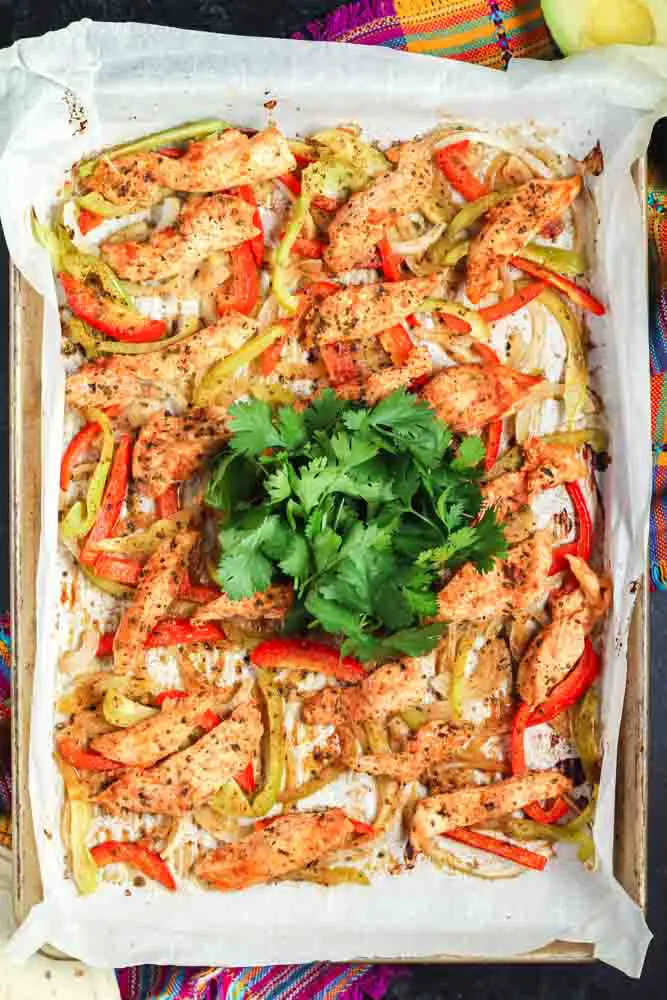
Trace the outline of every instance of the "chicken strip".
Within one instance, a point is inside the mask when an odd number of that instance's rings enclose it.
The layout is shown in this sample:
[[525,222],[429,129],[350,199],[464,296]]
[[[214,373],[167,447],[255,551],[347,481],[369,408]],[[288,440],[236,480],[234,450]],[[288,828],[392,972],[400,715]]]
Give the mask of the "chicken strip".
[[438,594],[438,620],[453,622],[478,621],[524,611],[537,603],[547,589],[552,558],[552,538],[550,530],[542,530],[510,549],[506,560],[497,560],[489,573],[481,573],[470,563],[463,566]]
[[579,174],[566,179],[552,180],[533,178],[524,184],[488,212],[482,229],[472,241],[467,258],[466,283],[466,294],[470,301],[476,304],[487,295],[498,290],[501,285],[501,266],[537,236],[543,228],[558,219],[577,197],[582,187],[582,180]]
[[129,766],[144,768],[151,766],[170,754],[187,745],[199,731],[201,716],[207,712],[222,713],[233,691],[229,688],[209,688],[205,691],[193,693],[182,699],[174,699],[172,705],[167,704],[156,714],[128,728],[114,731],[97,737],[92,743],[93,748],[104,756]]
[[385,752],[362,755],[345,759],[345,764],[355,771],[375,775],[385,776],[401,782],[407,782],[416,780],[433,765],[456,757],[464,748],[473,736],[474,730],[472,725],[440,721],[431,721],[421,727],[414,738],[409,741],[406,752],[397,753]]
[[216,322],[178,343],[164,349],[137,356],[115,356],[108,360],[86,364],[68,377],[66,385],[66,401],[69,406],[78,409],[116,405],[125,406],[135,402],[154,398],[157,405],[164,407],[165,400],[173,396],[180,400],[181,408],[184,408],[193,391],[196,380],[215,362],[235,351],[256,333],[257,325],[255,321],[239,313],[231,312]]
[[291,584],[277,584],[271,586],[265,591],[257,593],[251,597],[239,600],[232,600],[224,594],[200,608],[192,617],[192,621],[196,623],[210,620],[224,620],[230,618],[243,618],[247,620],[281,620],[292,605],[294,598],[294,592]]
[[401,281],[349,286],[331,295],[310,309],[304,320],[306,334],[315,343],[323,344],[348,340],[357,340],[376,336],[398,323],[408,315],[418,310],[424,301],[438,292],[441,280],[439,274],[422,278],[414,278]]
[[160,184],[177,191],[205,193],[223,190],[242,185],[252,185],[278,177],[295,169],[296,163],[286,139],[277,128],[270,127],[250,137],[236,129],[229,129],[213,138],[190,142],[183,156],[176,158],[160,157],[155,172]]
[[101,245],[101,254],[119,276],[131,281],[142,282],[168,279],[185,270],[194,268],[198,262],[213,252],[232,248],[259,234],[259,230],[253,222],[254,207],[239,198],[216,194],[203,197],[193,197],[184,206],[174,226],[154,231],[150,238],[143,242],[134,241],[120,242],[105,241]]
[[423,701],[428,689],[428,680],[417,661],[408,659],[399,663],[388,663],[375,670],[359,684],[345,688],[325,688],[304,702],[303,715],[305,723],[315,725],[342,724],[346,721],[361,722],[372,720],[382,720],[388,716],[402,711]]
[[229,779],[243,771],[258,752],[263,729],[260,710],[253,701],[239,706],[221,723],[189,747],[173,754],[161,763],[149,769],[130,771],[107,788],[97,799],[97,804],[114,814],[124,809],[132,812],[153,813],[176,816],[184,814],[204,803]]
[[523,446],[523,464],[519,471],[502,474],[484,484],[482,488],[483,496],[487,503],[495,507],[498,519],[502,521],[528,503],[541,492],[584,478],[588,474],[585,462],[574,445],[543,442],[540,438],[530,438]]
[[84,191],[95,191],[111,203],[125,209],[128,213],[150,207],[163,199],[168,192],[161,184],[158,178],[157,168],[161,158],[158,154],[149,152],[111,158],[103,156],[99,158],[92,173],[87,178],[79,178]]
[[425,798],[418,802],[413,819],[410,838],[417,850],[434,838],[457,828],[464,828],[484,823],[515,811],[533,802],[557,797],[571,788],[571,780],[556,770],[530,773],[523,777],[516,777],[486,785],[468,787]]
[[327,264],[333,272],[343,272],[368,261],[380,240],[385,236],[387,227],[398,218],[416,210],[431,192],[433,177],[432,149],[429,142],[408,142],[400,147],[399,161],[396,169],[386,171],[378,176],[363,190],[353,194],[337,212],[329,229],[329,244],[324,255]]
[[518,690],[523,701],[530,706],[539,705],[546,699],[556,685],[566,677],[579,660],[584,650],[585,640],[598,620],[605,614],[609,606],[611,590],[608,580],[599,578],[582,559],[571,555],[568,559],[572,570],[579,582],[578,590],[558,595],[551,603],[552,618],[550,623],[532,640],[520,662],[518,672]]
[[156,497],[163,493],[172,483],[186,481],[197,471],[205,460],[211,457],[219,450],[229,437],[227,414],[225,408],[193,408],[182,415],[156,414],[142,427],[133,450],[132,473],[138,490],[147,496]]
[[526,374],[503,364],[493,365],[463,364],[445,368],[433,377],[421,391],[421,396],[432,408],[440,419],[457,433],[477,434],[489,423],[514,413],[526,400],[533,389],[544,381],[543,377]]
[[370,375],[365,385],[365,397],[368,404],[372,406],[396,390],[410,386],[414,380],[430,374],[433,369],[433,363],[431,355],[427,347],[423,346],[413,347],[405,364],[384,369]]
[[341,809],[331,809],[324,812],[292,813],[275,819],[266,827],[237,842],[221,846],[197,861],[194,867],[194,874],[220,891],[238,890],[283,877],[344,846],[354,834],[354,825]]
[[141,674],[144,670],[145,645],[149,634],[158,622],[166,616],[170,606],[177,596],[182,582],[188,570],[188,559],[191,551],[198,538],[195,532],[186,532],[177,537],[164,540],[148,560],[142,571],[132,605],[125,611],[115,635],[113,643],[114,672],[122,674]]

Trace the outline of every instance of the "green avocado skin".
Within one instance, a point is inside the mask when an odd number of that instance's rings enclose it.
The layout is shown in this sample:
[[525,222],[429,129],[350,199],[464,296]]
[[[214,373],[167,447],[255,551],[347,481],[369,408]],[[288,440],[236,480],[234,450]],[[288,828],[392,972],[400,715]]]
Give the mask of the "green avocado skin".
[[[667,45],[667,0],[593,0],[542,0],[542,11],[552,36],[563,54],[567,55],[593,47],[603,41],[595,38],[602,28],[605,41],[624,43],[651,43]],[[596,31],[590,30],[594,18]],[[627,7],[627,13],[620,11]]]

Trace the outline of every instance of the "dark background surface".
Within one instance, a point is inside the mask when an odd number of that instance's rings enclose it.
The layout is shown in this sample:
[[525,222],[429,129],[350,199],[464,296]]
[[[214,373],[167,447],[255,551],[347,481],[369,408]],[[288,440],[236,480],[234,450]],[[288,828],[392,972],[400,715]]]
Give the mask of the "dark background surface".
[[[418,966],[395,985],[388,1000],[482,1000],[602,1000],[653,1000],[667,996],[667,867],[665,837],[667,826],[667,724],[667,684],[662,676],[667,668],[667,597],[656,596],[651,602],[652,733],[649,749],[651,764],[649,870],[649,923],[655,935],[641,981],[631,981],[615,971],[599,965],[565,968],[542,966],[518,967],[495,966]],[[15,40],[65,26],[69,22],[86,16],[100,20],[131,20],[245,35],[287,36],[309,21],[334,9],[337,4],[326,0],[233,0],[217,3],[182,0],[91,0],[0,0],[0,48],[10,44]],[[0,610],[9,607],[8,514],[8,359],[6,336],[0,359],[0,477],[6,488],[0,489]],[[0,312],[8,317],[7,256],[3,240],[0,247]],[[667,141],[659,143],[667,166]]]

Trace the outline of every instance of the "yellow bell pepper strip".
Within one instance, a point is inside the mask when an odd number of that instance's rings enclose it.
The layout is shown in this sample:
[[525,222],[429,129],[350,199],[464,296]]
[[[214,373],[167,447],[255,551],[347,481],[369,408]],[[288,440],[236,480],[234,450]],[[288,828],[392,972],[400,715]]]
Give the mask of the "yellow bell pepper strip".
[[278,796],[278,801],[286,805],[291,805],[314,794],[334,781],[342,774],[345,773],[343,769],[333,766],[324,769],[319,775],[304,783],[296,787],[288,788]]
[[108,840],[93,847],[90,852],[95,864],[99,867],[115,863],[126,863],[136,868],[149,878],[160,883],[168,890],[175,891],[177,887],[174,879],[167,865],[160,856],[143,845],[136,842]]
[[511,193],[510,191],[501,192],[490,192],[473,201],[466,204],[454,217],[449,224],[446,235],[447,239],[454,240],[463,232],[469,229],[478,219]]
[[265,331],[252,338],[236,351],[212,365],[206,372],[194,393],[194,406],[205,406],[213,403],[228,379],[240,369],[244,367],[261,355],[273,342],[284,335],[284,327],[279,324],[273,324]]
[[452,715],[454,719],[460,719],[462,712],[463,693],[465,686],[465,674],[468,657],[473,648],[473,639],[464,637],[459,641],[453,666],[450,696]]
[[113,457],[114,447],[113,428],[107,415],[101,410],[91,409],[88,414],[90,422],[96,423],[100,426],[103,437],[102,446],[98,462],[89,482],[85,504],[78,500],[70,509],[62,522],[63,536],[69,541],[77,540],[88,534],[94,523],[101,504]]
[[584,343],[584,334],[579,320],[560,296],[550,289],[545,289],[538,298],[552,315],[560,326],[567,348],[567,353],[563,378],[565,417],[567,428],[571,429],[583,413],[588,387],[588,371]]
[[166,324],[164,320],[151,319],[126,305],[100,295],[80,280],[64,272],[60,272],[59,277],[64,290],[67,303],[72,312],[91,326],[115,340],[133,343],[142,343],[160,340],[166,332]]
[[[138,139],[114,147],[104,152],[103,157],[107,159],[111,159],[135,153],[152,151],[178,143],[183,143],[191,140],[204,138],[213,134],[224,131],[230,127],[228,123],[217,119],[205,119],[199,121],[186,123],[175,127],[149,134]],[[88,177],[93,171],[102,156],[79,161],[77,172],[80,177]]]
[[587,261],[583,254],[574,250],[553,246],[530,243],[521,250],[521,257],[534,263],[539,264],[554,271],[572,278],[585,274],[587,267]]
[[536,278],[543,280],[560,291],[583,309],[589,311],[598,316],[604,315],[606,311],[605,306],[590,293],[562,275],[525,258],[519,255],[511,258],[511,262],[514,266]]
[[367,886],[371,884],[369,879],[363,871],[349,866],[337,866],[329,868],[301,869],[286,876],[285,880],[290,881],[309,882],[329,886],[348,884]]
[[84,800],[69,798],[67,805],[69,816],[69,836],[72,876],[79,892],[84,895],[95,892],[97,885],[97,866],[86,844],[86,840],[93,818],[92,806]]
[[468,308],[457,302],[452,302],[441,299],[427,299],[420,307],[419,311],[442,313],[445,318],[452,317],[466,323],[471,334],[476,340],[487,343],[490,339],[490,330],[488,324],[478,311]]
[[156,714],[158,710],[144,705],[125,696],[119,691],[110,688],[106,691],[102,705],[102,710],[104,717],[110,724],[123,728],[128,728]]
[[573,726],[575,742],[587,780],[593,784],[599,780],[600,763],[601,759],[599,721],[599,695],[597,687],[590,687],[579,704],[575,716]]

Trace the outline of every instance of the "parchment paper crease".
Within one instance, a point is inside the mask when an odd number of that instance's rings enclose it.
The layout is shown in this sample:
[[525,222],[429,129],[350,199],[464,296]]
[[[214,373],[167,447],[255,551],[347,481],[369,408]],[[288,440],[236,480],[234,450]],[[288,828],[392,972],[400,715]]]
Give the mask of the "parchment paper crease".
[[[43,371],[43,532],[38,578],[38,655],[32,721],[31,796],[45,897],[14,936],[9,954],[20,960],[47,942],[93,965],[118,966],[143,962],[236,965],[328,959],[420,957],[449,953],[503,957],[535,949],[557,938],[594,942],[598,957],[637,977],[650,937],[641,913],[612,878],[613,817],[617,738],[624,689],[626,637],[633,603],[632,584],[644,571],[650,488],[650,469],[646,283],[641,206],[630,175],[631,164],[645,152],[651,125],[667,97],[659,53],[619,47],[555,63],[515,61],[506,75],[456,62],[371,48],[222,36],[135,24],[104,24],[81,21],[60,32],[20,42],[0,54],[0,212],[11,256],[45,299]],[[565,853],[545,871],[498,883],[444,876],[424,866],[398,877],[378,876],[370,890],[345,885],[332,890],[306,884],[260,887],[230,897],[191,888],[174,896],[159,890],[125,897],[122,888],[106,883],[93,897],[79,898],[65,873],[59,833],[59,783],[51,747],[56,666],[48,642],[59,588],[53,569],[57,542],[57,505],[63,417],[63,381],[55,291],[46,255],[35,247],[28,224],[31,205],[44,215],[71,164],[88,151],[183,121],[215,116],[258,128],[267,122],[266,100],[278,99],[273,116],[289,134],[355,120],[373,137],[389,140],[432,128],[444,114],[468,121],[545,128],[556,145],[581,157],[599,138],[607,167],[594,188],[601,219],[594,287],[610,305],[609,316],[590,324],[596,364],[611,427],[613,461],[605,482],[608,527],[605,553],[614,571],[614,607],[607,638],[604,680],[604,762],[596,832],[600,869],[591,875]]]

